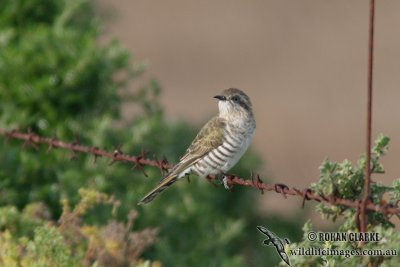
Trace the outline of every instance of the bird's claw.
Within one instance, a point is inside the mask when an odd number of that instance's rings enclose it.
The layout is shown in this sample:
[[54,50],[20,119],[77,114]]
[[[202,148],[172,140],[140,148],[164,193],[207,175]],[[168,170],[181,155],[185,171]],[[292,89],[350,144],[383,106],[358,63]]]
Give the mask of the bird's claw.
[[230,190],[230,188],[228,184],[228,180],[226,176],[224,175],[222,175],[220,180],[223,185],[224,185],[225,189]]

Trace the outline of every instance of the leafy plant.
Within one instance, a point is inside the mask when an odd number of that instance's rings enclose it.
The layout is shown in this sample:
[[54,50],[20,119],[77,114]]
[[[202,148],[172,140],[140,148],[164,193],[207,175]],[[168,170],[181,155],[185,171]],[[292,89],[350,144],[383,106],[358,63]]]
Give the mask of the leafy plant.
[[[368,223],[367,228],[368,232],[378,233],[380,240],[379,242],[368,242],[362,246],[360,242],[354,241],[325,241],[321,242],[308,240],[308,233],[314,230],[310,221],[305,224],[303,228],[304,234],[303,240],[298,243],[292,243],[286,250],[301,248],[307,249],[316,248],[346,252],[355,251],[370,250],[388,252],[387,256],[344,256],[340,256],[332,255],[320,257],[312,256],[293,256],[289,259],[294,266],[318,266],[322,265],[333,266],[367,266],[369,263],[372,266],[398,266],[400,263],[400,255],[392,253],[394,249],[398,252],[400,241],[400,232],[395,230],[395,226],[392,221],[392,217],[378,212],[368,212]],[[357,164],[354,167],[348,160],[338,163],[325,160],[320,167],[321,174],[320,179],[317,183],[312,184],[312,189],[320,195],[333,196],[340,198],[352,200],[362,199],[363,195],[364,174],[365,164],[365,157],[361,156]],[[316,208],[323,218],[335,221],[340,216],[343,220],[337,231],[346,233],[355,232],[359,232],[356,217],[355,210],[341,205],[333,206],[328,204],[320,203]],[[386,186],[375,182],[371,184],[371,199],[374,204],[390,204],[394,205],[399,201],[400,191],[400,179],[396,179],[391,186]],[[388,148],[389,138],[383,135],[379,135],[372,150],[371,166],[372,172],[378,174],[384,172],[384,168],[380,162],[381,157],[385,154]],[[400,218],[399,214],[395,215]]]
[[[14,209],[12,219],[6,223],[19,222],[19,227],[28,228],[33,230],[28,236],[17,237],[20,233],[19,229],[11,227],[0,233],[0,265],[5,266],[46,266],[50,267],[89,266],[157,266],[156,262],[152,264],[140,258],[145,248],[155,242],[157,230],[153,229],[147,229],[133,232],[131,229],[137,216],[137,212],[133,211],[129,214],[128,224],[124,224],[111,219],[105,226],[86,225],[82,224],[82,219],[95,205],[106,204],[119,205],[115,199],[97,191],[81,189],[79,193],[81,198],[78,204],[71,210],[66,199],[64,202],[63,213],[58,223],[43,217],[40,213],[33,218],[29,208],[20,213]],[[8,219],[9,210],[2,208],[0,212],[0,216]],[[32,204],[34,208],[48,210],[44,203]],[[32,227],[31,220],[36,222]]]

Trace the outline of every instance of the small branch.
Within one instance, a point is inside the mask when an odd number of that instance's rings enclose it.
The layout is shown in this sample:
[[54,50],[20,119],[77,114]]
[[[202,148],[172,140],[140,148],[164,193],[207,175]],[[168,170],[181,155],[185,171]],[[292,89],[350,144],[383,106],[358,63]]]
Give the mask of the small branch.
[[365,172],[364,191],[364,195],[361,208],[360,219],[360,228],[361,232],[367,232],[368,217],[366,211],[366,205],[368,200],[370,196],[371,169],[370,165],[371,161],[371,143],[372,121],[372,102],[373,80],[373,56],[374,34],[374,20],[375,4],[375,0],[370,0],[369,26],[369,39],[368,62],[368,73],[367,102],[367,106],[366,141],[366,161]]
[[[48,145],[49,149],[62,148],[75,152],[85,153],[93,155],[95,159],[98,157],[104,157],[111,158],[113,163],[117,161],[127,162],[135,164],[134,166],[142,170],[144,166],[151,166],[160,168],[162,170],[170,169],[172,165],[167,163],[166,159],[160,160],[153,160],[147,159],[144,152],[137,156],[124,155],[118,147],[114,152],[110,152],[94,147],[90,147],[78,144],[68,143],[52,138],[41,137],[33,133],[23,133],[16,131],[7,131],[0,128],[0,135],[9,138],[23,140],[25,145]],[[244,179],[240,177],[232,175],[226,175],[227,183],[230,187],[237,185],[252,187],[258,189],[263,193],[265,191],[273,191],[282,194],[285,199],[287,195],[301,196],[303,200],[303,207],[305,200],[313,200],[319,202],[323,202],[332,205],[342,205],[347,207],[356,209],[360,208],[359,200],[355,201],[328,196],[319,195],[308,188],[301,190],[286,185],[281,183],[273,184],[267,184],[262,181],[259,175],[252,175],[252,179]],[[400,214],[400,210],[398,206],[388,205],[374,205],[368,198],[364,208],[370,211],[381,212],[386,215],[395,214]],[[210,180],[217,179],[213,175],[206,178]]]

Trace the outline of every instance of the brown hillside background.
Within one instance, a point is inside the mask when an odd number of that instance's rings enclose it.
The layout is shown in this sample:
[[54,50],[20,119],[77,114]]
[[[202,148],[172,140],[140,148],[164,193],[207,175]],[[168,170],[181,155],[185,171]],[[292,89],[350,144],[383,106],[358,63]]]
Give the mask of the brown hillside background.
[[[367,68],[368,0],[346,0],[324,1],[319,0],[229,1],[193,1],[175,0],[165,1],[99,0],[100,9],[112,15],[105,28],[107,37],[117,37],[140,60],[146,60],[151,64],[146,77],[156,77],[162,86],[162,99],[168,120],[185,119],[200,125],[217,112],[216,100],[211,97],[229,86],[243,89],[252,99],[257,122],[257,128],[252,148],[262,156],[265,164],[260,173],[278,182],[302,188],[317,180],[319,174],[318,167],[325,158],[340,161],[346,158],[354,162],[365,149]],[[388,184],[400,175],[400,103],[400,0],[386,0],[376,2],[375,55],[374,74],[373,137],[382,132],[391,137],[390,151],[383,161],[387,171],[385,175],[373,176],[374,180]],[[265,213],[282,209],[298,209],[301,201],[291,196],[283,205],[282,196],[271,193],[260,197]],[[124,110],[125,116],[132,116],[132,109],[127,105]]]

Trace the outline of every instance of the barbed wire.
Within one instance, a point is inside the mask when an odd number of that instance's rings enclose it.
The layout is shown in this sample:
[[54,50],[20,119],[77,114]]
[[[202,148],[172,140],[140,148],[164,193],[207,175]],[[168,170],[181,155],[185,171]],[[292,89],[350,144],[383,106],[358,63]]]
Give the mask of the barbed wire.
[[[48,151],[55,148],[61,148],[72,151],[74,153],[84,153],[94,155],[94,163],[100,157],[110,158],[109,166],[118,161],[134,164],[132,168],[140,169],[144,172],[143,166],[151,166],[160,168],[161,172],[165,172],[173,166],[168,163],[166,159],[159,160],[155,159],[148,159],[143,149],[140,155],[135,156],[124,154],[119,147],[115,148],[112,152],[95,147],[86,146],[81,144],[77,141],[70,143],[59,140],[55,138],[43,137],[31,132],[26,133],[15,130],[8,131],[0,128],[0,136],[4,136],[8,139],[15,139],[24,140],[22,147],[31,146],[37,148],[37,145],[48,145]],[[271,191],[282,194],[285,199],[288,195],[299,196],[303,198],[302,203],[303,208],[306,200],[312,200],[325,203],[332,205],[342,205],[351,208],[355,208],[358,212],[364,203],[359,200],[354,201],[346,199],[338,198],[334,196],[326,196],[320,195],[309,188],[301,190],[281,183],[271,184],[264,183],[259,174],[251,173],[251,179],[245,179],[238,176],[226,174],[227,184],[231,190],[236,185],[251,187],[258,189],[262,194],[266,191]],[[399,203],[395,205],[389,203],[377,205],[372,203],[370,199],[365,204],[365,209],[371,211],[380,212],[386,215],[400,214]],[[208,175],[207,179],[211,182],[217,177]]]

